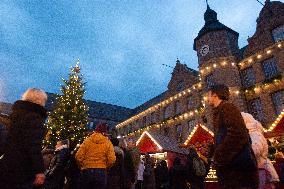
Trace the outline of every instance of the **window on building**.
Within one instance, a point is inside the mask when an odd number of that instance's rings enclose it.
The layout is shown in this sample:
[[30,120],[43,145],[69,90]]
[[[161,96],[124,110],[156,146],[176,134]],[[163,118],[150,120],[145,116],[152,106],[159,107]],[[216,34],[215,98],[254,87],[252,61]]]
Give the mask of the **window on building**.
[[182,140],[182,126],[181,125],[177,125],[176,128],[176,137],[178,142],[181,142]]
[[175,104],[175,113],[178,114],[182,113],[182,106],[181,101],[176,101]]
[[254,68],[250,67],[248,68],[247,68],[241,71],[241,74],[243,85],[245,88],[251,87],[255,85],[255,79],[253,69]]
[[142,126],[145,127],[146,127],[146,116],[144,116],[142,120]]
[[127,125],[127,133],[133,132],[132,131],[132,125]]
[[206,76],[205,80],[206,86],[207,89],[214,85],[215,81],[214,83],[214,79],[213,74],[208,74],[210,75]]
[[162,130],[164,130],[164,134],[165,136],[169,136],[169,129],[170,128],[166,127]]
[[284,25],[282,25],[278,27],[274,29],[273,29],[272,33],[274,41],[277,42],[284,39]]
[[248,107],[249,113],[253,115],[253,117],[259,121],[264,121],[264,116],[261,102],[260,98],[255,98],[257,99],[249,100],[248,103]]
[[170,117],[171,115],[171,110],[170,106],[168,106],[164,108],[164,119],[166,119]]
[[275,109],[277,115],[279,115],[282,111],[284,107],[284,90],[280,90],[282,91],[278,91],[274,93],[272,93],[272,99]]
[[187,106],[188,110],[191,110],[195,108],[194,103],[194,97],[193,96],[189,96],[187,102]]
[[161,112],[159,111],[154,114],[155,116],[155,121],[156,123],[160,121],[160,116]]
[[195,128],[196,122],[193,118],[193,120],[189,120],[188,123],[188,131],[189,131],[193,130],[194,126]]
[[179,83],[178,81],[177,87],[177,91],[180,92],[183,90],[184,90],[184,81],[180,81]]
[[273,58],[269,58],[271,59],[268,59],[262,62],[262,65],[264,73],[266,79],[270,79],[279,74],[277,66]]
[[150,116],[150,121],[151,125],[153,123],[155,123],[155,112],[152,112]]

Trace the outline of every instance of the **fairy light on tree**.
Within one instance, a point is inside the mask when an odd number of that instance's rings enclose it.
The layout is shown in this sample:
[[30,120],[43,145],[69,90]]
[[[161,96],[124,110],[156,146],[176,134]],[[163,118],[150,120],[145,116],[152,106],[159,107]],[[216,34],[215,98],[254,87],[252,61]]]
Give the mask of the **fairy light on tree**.
[[75,66],[71,68],[71,72],[68,80],[63,79],[64,85],[61,85],[61,91],[62,95],[57,95],[55,103],[52,112],[49,112],[48,120],[47,123],[48,133],[44,142],[45,144],[49,145],[54,146],[58,139],[69,139],[72,146],[76,146],[78,144],[82,142],[86,134],[87,127],[88,121],[88,107],[83,100],[83,97],[85,93],[85,89],[83,81],[83,77],[80,72],[79,59]]

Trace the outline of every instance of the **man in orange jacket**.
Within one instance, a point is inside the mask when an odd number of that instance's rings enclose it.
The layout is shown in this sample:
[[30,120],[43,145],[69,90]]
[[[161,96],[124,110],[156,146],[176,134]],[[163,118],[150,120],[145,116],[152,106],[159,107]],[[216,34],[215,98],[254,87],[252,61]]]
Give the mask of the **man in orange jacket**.
[[110,141],[105,135],[107,132],[107,126],[105,123],[101,123],[96,126],[95,132],[83,142],[76,154],[76,159],[81,171],[79,183],[80,188],[84,189],[86,188],[90,188],[94,187],[98,189],[104,189],[106,186],[106,169],[110,167],[114,164],[116,159],[113,145]]

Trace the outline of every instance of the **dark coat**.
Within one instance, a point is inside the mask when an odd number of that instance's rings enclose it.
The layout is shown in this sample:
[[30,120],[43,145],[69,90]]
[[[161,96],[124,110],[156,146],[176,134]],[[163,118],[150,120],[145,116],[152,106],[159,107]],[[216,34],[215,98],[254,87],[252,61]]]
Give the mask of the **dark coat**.
[[6,145],[7,140],[8,130],[10,126],[10,121],[9,116],[1,114],[0,115],[0,155],[1,157],[4,152],[4,149]]
[[177,165],[179,166],[174,166],[170,169],[169,174],[169,188],[172,189],[187,189],[186,178],[186,168],[182,165]]
[[[215,143],[215,150],[213,159],[215,164],[219,183],[221,188],[225,188],[248,187],[257,188],[258,184],[258,171],[257,167],[251,170],[233,170],[230,166],[230,164],[237,155],[241,152],[245,145],[249,144],[249,134],[243,119],[239,110],[236,106],[231,103],[226,102],[222,102],[218,107],[214,108],[213,116],[213,120]],[[221,128],[226,128],[227,132],[225,136],[221,136]]]
[[42,142],[45,132],[43,125],[45,120],[47,116],[46,111],[43,107],[37,104],[31,102],[19,100],[15,102],[12,108],[12,114],[10,115],[11,123],[11,127],[8,134],[6,147],[4,151],[4,157],[1,161],[0,166],[0,178],[4,180],[5,183],[19,184],[33,181],[36,174],[44,172],[44,167],[43,158],[41,152],[41,148]]
[[[187,161],[187,178],[191,185],[203,185],[204,182],[207,174],[208,174],[210,167],[210,165],[201,159],[196,152],[194,153],[192,153],[188,154]],[[206,170],[206,175],[202,176],[197,176],[195,172],[193,163],[194,159],[198,159],[202,161]]]
[[145,169],[143,175],[143,183],[142,188],[145,189],[154,189],[156,188],[155,181],[154,164],[154,163],[150,156],[148,155],[146,155],[145,160]]
[[169,188],[172,189],[187,189],[186,174],[186,167],[181,164],[180,161],[180,160],[175,159],[173,165],[173,166],[169,171]]
[[158,165],[155,170],[155,174],[156,188],[159,189],[168,187],[169,175],[168,167],[167,166],[166,162],[160,162],[162,163]]
[[134,182],[135,184],[135,180],[136,174],[133,161],[130,151],[126,149],[123,149],[125,157],[124,162],[124,169],[125,173],[124,182],[124,189],[130,189],[133,184]]
[[114,146],[115,153],[116,157],[116,161],[114,165],[108,170],[107,179],[107,189],[123,189],[124,187],[124,179],[125,175],[124,164],[124,153],[122,149],[116,146]]
[[45,172],[46,178],[45,189],[62,189],[64,185],[65,177],[65,169],[68,162],[69,161],[70,153],[68,148],[64,148],[58,151],[55,151],[55,155],[53,159],[51,161],[49,169]]

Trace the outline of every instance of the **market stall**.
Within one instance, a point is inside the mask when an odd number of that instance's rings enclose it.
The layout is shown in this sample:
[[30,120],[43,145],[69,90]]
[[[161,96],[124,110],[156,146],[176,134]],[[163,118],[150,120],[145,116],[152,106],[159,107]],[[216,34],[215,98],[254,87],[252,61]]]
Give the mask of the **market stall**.
[[190,133],[187,139],[182,146],[186,148],[193,147],[195,147],[199,153],[203,155],[203,156],[207,156],[209,148],[209,145],[213,143],[214,135],[212,131],[205,126],[200,124],[199,124],[194,127],[194,128]]
[[[187,148],[193,147],[196,148],[197,151],[203,159],[204,158],[207,156],[210,149],[209,149],[210,144],[212,144],[214,139],[214,135],[212,131],[205,126],[200,124],[197,124],[190,133],[187,139],[182,146],[182,147]],[[205,185],[206,189],[214,189],[218,188],[216,172],[217,171],[211,168],[206,178],[206,182]]]
[[187,150],[179,147],[178,142],[171,138],[157,133],[152,132],[144,131],[138,140],[137,139],[136,145],[140,151],[141,155],[142,154],[148,153],[151,157],[154,157],[157,161],[162,160],[166,160],[169,168],[173,166],[173,161],[176,157],[180,158],[183,164],[185,164],[186,160]]
[[274,122],[268,129],[264,129],[264,134],[266,138],[269,138],[283,136],[284,134],[284,108],[281,113],[278,116]]

